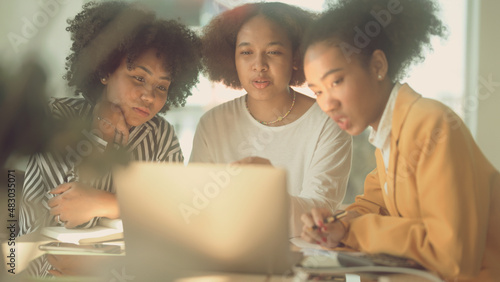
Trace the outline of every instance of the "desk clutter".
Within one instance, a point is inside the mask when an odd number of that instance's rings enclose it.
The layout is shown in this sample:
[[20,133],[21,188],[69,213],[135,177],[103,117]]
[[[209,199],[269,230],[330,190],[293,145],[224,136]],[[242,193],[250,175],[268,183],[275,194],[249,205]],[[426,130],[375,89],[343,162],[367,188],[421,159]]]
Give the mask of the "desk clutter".
[[[438,282],[442,280],[434,274],[426,270],[416,262],[410,259],[384,254],[368,254],[360,252],[356,252],[342,248],[335,250],[322,249],[319,245],[308,243],[299,238],[292,238],[290,242],[300,249],[304,256],[300,263],[293,268],[294,275],[294,281],[360,281],[358,280],[346,280],[347,274],[358,274],[366,277],[361,281],[381,281],[381,277],[387,276],[387,280],[382,281],[393,281],[389,278],[393,275],[402,275],[408,279],[421,279],[419,281],[427,281]],[[396,280],[399,281],[407,281],[405,280]]]

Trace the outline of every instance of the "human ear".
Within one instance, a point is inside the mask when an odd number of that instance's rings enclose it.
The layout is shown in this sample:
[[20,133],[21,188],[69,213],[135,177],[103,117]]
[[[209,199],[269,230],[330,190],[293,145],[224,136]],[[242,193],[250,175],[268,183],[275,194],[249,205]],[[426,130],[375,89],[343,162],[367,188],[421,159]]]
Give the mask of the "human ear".
[[293,52],[292,61],[292,68],[294,71],[298,71],[299,69],[301,59],[301,55],[298,49]]
[[370,61],[370,68],[373,74],[377,79],[377,80],[381,81],[387,76],[388,68],[388,64],[387,59],[384,52],[382,50],[378,49],[372,53],[372,55]]

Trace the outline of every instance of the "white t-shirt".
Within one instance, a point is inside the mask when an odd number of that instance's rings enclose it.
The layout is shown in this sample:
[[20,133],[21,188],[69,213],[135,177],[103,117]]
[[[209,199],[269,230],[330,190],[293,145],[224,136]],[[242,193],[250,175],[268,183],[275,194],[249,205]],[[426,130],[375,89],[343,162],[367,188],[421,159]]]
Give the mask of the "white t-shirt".
[[217,163],[230,163],[251,156],[255,156],[268,159],[273,166],[285,168],[287,172],[288,191],[291,196],[291,206],[292,210],[291,227],[292,236],[300,236],[302,225],[300,218],[302,213],[309,212],[312,207],[325,207],[335,210],[342,203],[347,185],[352,159],[352,138],[322,111],[315,102],[308,111],[295,121],[278,127],[270,127],[261,124],[252,117],[245,107],[245,95],[215,107],[202,116],[196,130],[190,162]]

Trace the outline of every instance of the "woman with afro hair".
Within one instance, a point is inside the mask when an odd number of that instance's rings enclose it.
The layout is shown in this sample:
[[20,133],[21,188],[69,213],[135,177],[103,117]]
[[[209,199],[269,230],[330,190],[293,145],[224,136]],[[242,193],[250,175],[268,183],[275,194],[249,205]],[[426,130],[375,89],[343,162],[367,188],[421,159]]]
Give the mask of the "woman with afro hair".
[[154,13],[134,3],[108,1],[99,3],[91,2],[83,6],[83,10],[70,20],[66,30],[71,33],[72,45],[66,64],[67,73],[64,77],[79,97],[52,99],[49,104],[49,112],[58,119],[83,120],[87,125],[81,132],[81,140],[75,144],[57,152],[46,152],[31,156],[27,168],[20,215],[20,235],[30,233],[45,225],[59,225],[68,228],[88,228],[94,226],[101,217],[115,219],[120,215],[110,173],[110,166],[98,167],[104,163],[108,152],[121,151],[131,160],[162,162],[183,162],[183,156],[173,126],[157,114],[166,111],[172,106],[183,106],[191,89],[198,81],[198,74],[201,69],[201,45],[197,36],[185,26],[176,21],[157,19]]
[[291,236],[299,236],[302,226],[300,215],[314,207],[323,207],[334,210],[343,202],[351,165],[351,137],[342,130],[320,110],[314,99],[294,90],[290,86],[301,86],[305,81],[299,48],[303,33],[313,18],[312,14],[297,7],[276,2],[246,4],[225,12],[216,17],[205,27],[202,39],[203,60],[210,80],[238,89],[243,88],[247,94],[211,109],[199,121],[194,140],[190,162],[254,164],[264,164],[286,168],[291,207]]
[[383,253],[412,259],[448,281],[498,281],[500,274],[500,207],[497,202],[500,198],[500,174],[483,155],[466,126],[452,110],[435,100],[424,98],[408,85],[399,83],[408,65],[423,58],[423,48],[429,46],[431,37],[444,35],[445,29],[437,14],[437,5],[431,0],[342,0],[325,13],[311,27],[304,41],[305,52],[304,68],[309,87],[315,92],[319,106],[350,135],[357,135],[370,125],[373,130],[368,140],[376,147],[376,168],[366,177],[364,191],[347,209],[347,216],[326,224],[323,219],[331,215],[331,210],[315,209],[302,216],[304,224],[302,239],[327,247],[344,246],[369,253]]

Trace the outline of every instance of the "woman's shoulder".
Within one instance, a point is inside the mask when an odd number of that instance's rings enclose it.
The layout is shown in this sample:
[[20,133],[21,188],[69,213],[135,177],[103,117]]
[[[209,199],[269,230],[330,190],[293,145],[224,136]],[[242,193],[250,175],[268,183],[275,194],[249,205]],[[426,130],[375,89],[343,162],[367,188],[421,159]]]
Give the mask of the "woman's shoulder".
[[339,127],[337,123],[333,120],[324,112],[321,109],[314,99],[312,99],[314,103],[310,104],[306,112],[295,121],[291,124],[295,124],[304,130],[309,132],[314,135],[313,132],[316,132],[320,136],[327,136],[331,137],[347,139],[352,139],[349,135]]
[[158,114],[144,124],[145,125],[151,127],[153,130],[158,131],[167,131],[174,130],[174,126],[163,117]]
[[460,119],[454,111],[446,105],[439,101],[434,99],[424,97],[413,89],[407,84],[403,84],[399,90],[393,116],[393,126],[398,126],[398,123],[405,124],[406,128],[409,124],[412,127],[424,127],[436,125],[453,120],[454,121]]
[[462,123],[461,118],[450,108],[448,106],[437,100],[429,98],[422,97],[418,99],[410,109],[408,113],[408,120],[413,123],[417,123],[421,126],[427,125],[432,126],[448,126],[458,123]]
[[232,100],[225,102],[214,107],[209,110],[201,117],[200,122],[216,121],[218,120],[230,118],[233,119],[236,113],[240,113],[245,106],[245,94]]
[[300,117],[297,118],[297,120],[301,119],[307,120],[311,122],[316,122],[320,121],[323,123],[335,123],[334,121],[329,118],[327,114],[324,113],[316,102],[316,100],[304,94],[299,94],[303,100],[302,105],[302,110],[300,114]]
[[[422,140],[434,140],[438,138],[440,142],[444,142],[444,138],[448,139],[453,138],[462,138],[470,135],[467,127],[460,117],[450,108],[441,102],[430,98],[425,98],[420,96],[409,107],[405,118],[400,120],[400,125],[393,123],[393,126],[401,127],[399,135],[412,144],[422,143]],[[398,115],[393,117],[398,120]]]
[[92,105],[88,101],[81,97],[51,97],[48,102],[48,109],[54,116],[67,117],[73,117],[75,118],[87,115],[92,111]]

